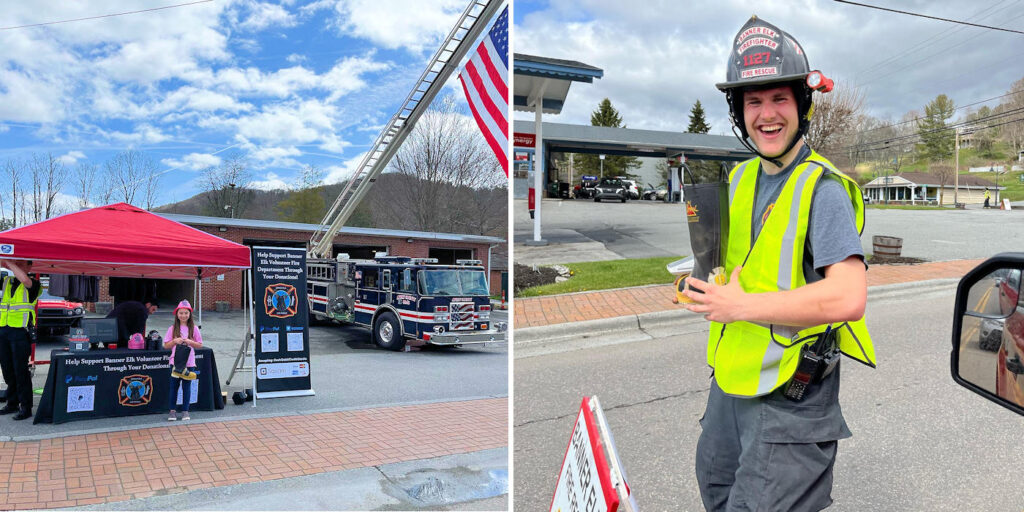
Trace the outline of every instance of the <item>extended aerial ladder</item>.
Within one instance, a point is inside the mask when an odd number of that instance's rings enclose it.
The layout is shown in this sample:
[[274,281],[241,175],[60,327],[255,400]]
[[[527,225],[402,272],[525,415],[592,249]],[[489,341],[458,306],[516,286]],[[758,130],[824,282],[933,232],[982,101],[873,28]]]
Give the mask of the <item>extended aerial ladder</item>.
[[477,39],[486,28],[489,20],[494,17],[503,0],[473,0],[437,51],[398,111],[391,118],[377,138],[327,213],[310,240],[310,258],[330,258],[334,236],[351,216],[377,178],[381,174],[427,108]]

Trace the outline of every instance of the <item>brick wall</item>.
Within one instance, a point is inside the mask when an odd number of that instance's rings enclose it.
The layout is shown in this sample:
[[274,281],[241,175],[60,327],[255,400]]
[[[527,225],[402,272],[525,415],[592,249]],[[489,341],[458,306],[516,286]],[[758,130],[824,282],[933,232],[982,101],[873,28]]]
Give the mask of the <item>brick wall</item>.
[[[353,235],[346,235],[335,236],[334,243],[348,245],[385,246],[390,255],[427,258],[430,248],[473,249],[473,258],[481,260],[487,267],[488,244],[441,240],[428,240],[381,236]],[[203,310],[214,310],[218,301],[227,301],[232,310],[242,309],[243,271],[226,273],[223,280],[219,280],[215,277],[202,280]],[[218,226],[190,225],[194,228],[240,244],[247,239],[308,242],[313,233],[299,231],[227,227],[227,231],[220,231]],[[490,272],[491,277],[491,295],[500,295],[500,273]],[[100,285],[100,301],[111,301],[108,291],[108,280],[103,278]],[[173,308],[176,304],[160,304],[164,308]],[[193,297],[183,297],[191,301]]]

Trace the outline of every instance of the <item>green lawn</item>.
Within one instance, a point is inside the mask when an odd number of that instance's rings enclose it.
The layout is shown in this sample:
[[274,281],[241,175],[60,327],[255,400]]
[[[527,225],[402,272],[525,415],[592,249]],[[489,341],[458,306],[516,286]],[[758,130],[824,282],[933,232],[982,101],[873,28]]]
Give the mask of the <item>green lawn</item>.
[[666,270],[666,265],[683,257],[664,257],[640,259],[631,259],[565,264],[573,274],[567,281],[528,288],[516,293],[515,297],[528,297],[618,288],[654,284],[671,284],[675,277]]
[[907,205],[897,205],[875,204],[868,204],[864,206],[869,209],[888,209],[911,210],[936,210],[938,211],[951,209],[951,206],[929,206]]

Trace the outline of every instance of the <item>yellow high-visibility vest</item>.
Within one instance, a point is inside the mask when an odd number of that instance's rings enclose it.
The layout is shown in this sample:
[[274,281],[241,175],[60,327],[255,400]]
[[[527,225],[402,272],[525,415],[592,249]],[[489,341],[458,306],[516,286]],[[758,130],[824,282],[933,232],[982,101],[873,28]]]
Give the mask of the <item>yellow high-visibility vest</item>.
[[7,276],[3,278],[3,289],[0,298],[0,327],[8,326],[20,328],[35,324],[35,308],[37,299],[29,301],[29,290],[15,277]]
[[[858,232],[862,234],[864,223],[863,197],[857,183],[839,171],[826,159],[812,151],[810,156],[792,170],[752,247],[753,208],[760,161],[758,157],[739,164],[730,172],[729,205],[729,235],[725,265],[727,276],[738,266],[743,266],[739,279],[744,290],[749,293],[791,290],[806,284],[802,268],[813,195],[817,182],[824,177],[839,180],[852,202]],[[821,325],[799,330],[790,326],[768,325],[740,321],[727,324],[711,322],[707,356],[708,364],[714,369],[716,381],[726,394],[747,397],[766,395],[787,382],[795,372],[801,347],[809,341],[802,338],[827,330],[828,325]],[[839,349],[848,356],[872,367],[876,364],[872,340],[862,319],[832,326],[838,333]]]

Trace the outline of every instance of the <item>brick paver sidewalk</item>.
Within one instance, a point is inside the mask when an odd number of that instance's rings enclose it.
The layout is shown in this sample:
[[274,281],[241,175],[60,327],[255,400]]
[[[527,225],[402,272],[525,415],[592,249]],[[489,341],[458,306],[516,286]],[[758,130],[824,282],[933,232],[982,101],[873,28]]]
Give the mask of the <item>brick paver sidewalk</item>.
[[66,507],[117,501],[183,492],[210,487],[263,481],[490,449],[509,445],[508,398],[499,398],[303,415],[203,423],[178,423],[163,427],[30,441],[0,443],[0,510]]
[[[571,322],[600,319],[678,309],[683,307],[672,303],[675,293],[672,284],[630,288],[539,297],[519,298],[514,299],[515,316],[514,323],[515,328],[534,327]],[[868,287],[874,286],[946,278],[960,277],[984,260],[955,260],[940,262],[932,262],[913,265],[871,265],[867,273]]]

